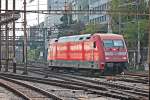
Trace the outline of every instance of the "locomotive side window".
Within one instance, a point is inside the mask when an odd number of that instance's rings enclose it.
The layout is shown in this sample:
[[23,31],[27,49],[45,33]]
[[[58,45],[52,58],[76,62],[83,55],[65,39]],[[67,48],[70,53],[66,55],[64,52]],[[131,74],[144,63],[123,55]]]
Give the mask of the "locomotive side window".
[[93,48],[96,48],[96,42],[93,43]]
[[83,37],[80,37],[79,40],[83,40]]
[[90,37],[86,37],[86,39],[90,39]]

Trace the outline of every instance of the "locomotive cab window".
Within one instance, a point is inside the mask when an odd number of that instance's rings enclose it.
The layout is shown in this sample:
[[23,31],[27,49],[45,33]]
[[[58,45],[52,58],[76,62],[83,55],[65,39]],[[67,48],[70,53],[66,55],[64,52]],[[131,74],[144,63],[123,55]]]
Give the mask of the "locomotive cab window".
[[121,40],[113,40],[115,48],[116,47],[124,47],[123,41]]
[[124,44],[122,40],[103,40],[104,46],[109,48],[110,47],[118,47],[121,48],[119,47],[124,48]]
[[105,47],[113,47],[113,41],[111,40],[104,40],[103,42]]

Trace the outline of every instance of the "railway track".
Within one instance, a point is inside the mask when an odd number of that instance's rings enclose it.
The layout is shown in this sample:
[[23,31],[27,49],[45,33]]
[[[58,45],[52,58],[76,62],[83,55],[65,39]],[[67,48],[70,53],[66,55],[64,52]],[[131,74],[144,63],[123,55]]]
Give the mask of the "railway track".
[[148,77],[149,75],[149,73],[148,72],[144,73],[136,72],[125,72],[126,75],[136,76],[143,77]]
[[[149,96],[148,93],[149,95],[149,91],[145,91],[137,87],[134,87],[121,84],[113,83],[98,81],[93,80],[89,79],[86,79],[84,76],[84,78],[72,75],[68,75],[62,74],[57,73],[56,76],[54,73],[50,73],[50,71],[49,71],[45,73],[48,73],[49,77],[52,77],[59,78],[66,81],[74,81],[79,83],[80,82],[84,84],[89,83],[87,82],[91,83],[95,83],[91,85],[94,86],[94,84],[99,85],[104,85],[101,87],[106,87],[104,86],[109,87],[111,87],[108,89],[114,90],[118,89],[118,91],[122,91],[122,93],[125,92],[124,94],[129,93],[133,94],[140,95],[147,97]],[[113,91],[114,93],[117,91]],[[40,74],[42,73],[37,73]],[[122,90],[123,89],[125,90]]]
[[[122,89],[117,89],[115,86],[115,89],[110,87],[110,83],[109,86],[109,87],[105,85],[101,85],[105,83],[102,82],[101,84],[97,85],[96,84],[98,83],[93,83],[95,84],[85,82],[85,79],[83,83],[83,78],[82,81],[79,78],[78,81],[76,76],[76,80],[72,80],[67,78],[69,76],[65,76],[67,77],[61,75],[62,78],[50,75],[49,76],[49,77],[53,77],[54,79],[54,77],[58,79],[61,79],[59,80],[52,80],[48,79],[44,80],[46,79],[37,78],[33,77],[29,79],[31,80],[30,81],[42,82],[43,84],[43,82],[47,84],[58,86],[71,89],[83,90],[103,96],[115,98],[119,99],[130,100],[128,99],[137,100],[141,100],[142,97],[143,100],[147,100],[147,98],[146,98],[148,94],[147,93],[143,93],[140,91],[136,92],[132,90],[127,89],[123,91]],[[7,75],[9,77],[21,79],[24,79],[29,80],[27,77],[23,76],[22,78],[22,76],[18,77],[20,76],[12,76],[14,75],[9,76]],[[73,77],[74,76],[70,77],[73,78]],[[6,76],[6,74],[4,75]],[[57,76],[59,76],[58,74]],[[108,83],[107,84],[108,86]]]
[[112,77],[114,78],[114,79],[118,81],[123,81],[127,82],[136,83],[149,84],[149,77],[147,76],[148,77],[144,76],[144,77],[139,76],[125,75],[117,75]]
[[150,91],[145,91],[140,88],[136,87],[126,86],[128,85],[118,84],[113,82],[96,80],[91,79],[83,77],[76,76],[72,75],[69,75],[57,73],[58,74],[50,73],[51,72],[48,73],[49,77],[53,77],[61,79],[67,81],[72,81],[84,83],[87,83],[95,85],[96,84],[97,85],[101,85],[112,88],[119,89],[130,90],[134,90],[136,94],[136,91],[141,92],[141,95],[144,91],[144,93],[148,93]]
[[[42,68],[40,67],[44,68],[42,67],[46,68],[48,65],[48,63],[38,62],[28,62],[28,67],[30,67],[34,68],[32,67],[37,68]],[[134,76],[145,77],[149,77],[149,73],[147,71],[146,73],[142,72],[131,72],[127,71],[123,74],[126,75]],[[23,66],[25,64],[16,64],[19,66]]]
[[[127,99],[138,100],[148,100],[149,92],[149,91],[141,89],[142,88],[134,87],[130,86],[116,83],[107,81],[100,81],[94,80],[87,78],[79,76],[72,75],[68,74],[56,73],[50,71],[52,70],[47,70],[45,66],[46,71],[42,68],[39,66],[35,66],[34,64],[34,67],[32,66],[29,67],[28,70],[29,71],[33,73],[39,74],[42,75],[47,75],[45,74],[46,72],[48,76],[52,78],[56,78],[58,80],[47,80],[39,79],[35,80],[34,81],[38,82],[42,82],[37,80],[42,80],[44,83],[49,84],[56,86],[65,87],[63,88],[73,89],[89,91],[89,92],[94,93],[101,96],[111,97],[113,98],[122,99],[129,100]],[[127,81],[126,79],[124,80],[120,80],[123,81]],[[137,81],[130,81],[133,82],[139,82]],[[31,78],[30,81],[33,81]],[[15,76],[14,78],[16,78]],[[19,79],[21,79],[20,77]]]
[[[147,75],[143,77],[139,76],[126,75],[125,73],[125,75],[121,75],[111,76],[109,77],[112,77],[112,80],[119,81],[128,82],[132,83],[136,83],[149,84],[149,77]],[[42,66],[42,68],[39,66],[32,65],[28,66],[29,71],[30,71],[34,72],[31,70],[38,71],[40,70],[42,73],[44,70],[48,70],[47,68],[43,68],[46,66]],[[101,76],[97,77],[94,78],[102,78],[107,79],[107,76]],[[82,78],[82,75],[74,74],[73,75],[73,76],[77,76],[80,77],[81,76]],[[64,72],[55,72],[59,74],[64,74]],[[48,73],[52,71],[50,70],[49,70],[50,71],[45,73]],[[19,69],[21,69],[20,67]]]
[[17,95],[21,97],[25,100],[64,100],[56,96],[55,95],[48,92],[39,88],[33,86],[28,84],[26,84],[22,82],[18,81],[14,79],[3,76],[0,76],[0,85],[8,89],[13,92]]
[[[134,76],[125,74],[126,75],[122,75],[110,76],[111,78],[112,76],[112,80],[119,81],[128,82],[132,83],[136,83],[149,84],[149,76],[148,75],[144,75],[142,78],[142,75],[138,76]],[[37,71],[41,70],[42,71],[46,69],[47,71],[48,69],[45,68],[45,69],[41,69],[41,67],[34,66],[34,69],[33,66],[29,66],[29,68],[30,72],[33,68],[36,72]],[[107,76],[100,76],[98,77],[95,78],[103,78],[107,79]],[[75,74],[73,74],[73,76],[79,76],[79,77],[83,75]],[[55,72],[59,74],[61,74],[59,73],[64,74],[64,72],[63,72]],[[52,71],[50,70],[49,70],[50,71],[45,73],[48,73]]]

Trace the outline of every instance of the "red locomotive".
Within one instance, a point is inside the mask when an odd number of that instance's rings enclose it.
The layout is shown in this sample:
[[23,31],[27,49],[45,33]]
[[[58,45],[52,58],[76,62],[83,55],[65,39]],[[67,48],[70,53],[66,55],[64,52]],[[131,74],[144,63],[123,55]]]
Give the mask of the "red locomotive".
[[96,34],[91,34],[79,35],[71,36],[61,37],[58,39],[54,39],[49,42],[48,56],[49,66],[52,68],[75,69],[86,70],[104,72],[102,73],[111,72],[120,73],[127,67],[128,59],[128,54],[126,46],[122,35],[112,34],[106,34],[94,33]]

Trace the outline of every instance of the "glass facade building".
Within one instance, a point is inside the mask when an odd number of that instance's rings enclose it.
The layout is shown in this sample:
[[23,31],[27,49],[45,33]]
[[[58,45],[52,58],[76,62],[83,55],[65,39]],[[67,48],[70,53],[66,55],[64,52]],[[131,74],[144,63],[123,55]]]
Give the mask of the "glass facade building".
[[[66,0],[47,0],[47,9],[50,10],[63,10],[64,9],[65,1]],[[60,20],[60,18],[64,15],[57,15],[51,14],[53,15],[47,15],[45,19],[45,23],[48,28],[49,28],[62,23]]]
[[106,11],[107,10],[108,10],[110,6],[109,7],[111,0],[89,0],[89,5],[90,3],[89,8],[91,10],[97,10],[101,12],[101,14],[97,14],[93,15],[95,14],[89,16],[89,22],[92,23],[98,23],[103,26],[104,31],[103,29],[102,31],[112,32],[111,31],[111,19],[109,15]]
[[110,24],[111,20],[110,17],[106,11],[107,10],[109,9],[111,0],[71,0],[69,1],[73,4],[72,5],[73,10],[97,10],[101,11],[102,14],[81,14],[73,15],[73,20],[77,21],[78,22],[80,21],[86,24],[91,23],[98,23],[104,26],[106,31],[111,30],[110,28]]

